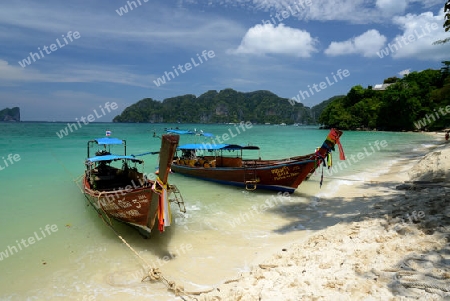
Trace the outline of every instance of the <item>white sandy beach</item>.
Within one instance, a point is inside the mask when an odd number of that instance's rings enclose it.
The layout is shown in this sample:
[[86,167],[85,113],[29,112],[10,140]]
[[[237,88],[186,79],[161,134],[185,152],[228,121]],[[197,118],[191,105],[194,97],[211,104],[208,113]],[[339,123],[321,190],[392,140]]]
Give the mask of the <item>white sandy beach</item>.
[[254,262],[251,271],[237,274],[235,279],[226,279],[212,292],[198,296],[186,296],[184,300],[238,300],[242,301],[259,300],[450,300],[450,205],[450,142],[432,149],[424,158],[414,160],[402,159],[391,167],[389,171],[368,182],[364,181],[352,186],[341,185],[332,198],[320,198],[316,205],[324,211],[323,219],[316,221],[322,224],[321,230],[315,231],[307,238],[279,248],[277,253],[260,262]]

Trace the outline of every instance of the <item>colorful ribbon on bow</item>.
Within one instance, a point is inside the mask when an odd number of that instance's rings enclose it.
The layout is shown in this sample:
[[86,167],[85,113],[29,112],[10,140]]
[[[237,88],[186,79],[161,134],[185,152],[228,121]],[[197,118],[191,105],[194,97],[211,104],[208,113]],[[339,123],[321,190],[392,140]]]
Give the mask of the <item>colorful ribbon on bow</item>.
[[160,232],[164,232],[166,226],[171,226],[171,215],[170,206],[168,198],[167,185],[163,183],[159,177],[157,177],[152,187],[153,192],[159,195],[158,217],[158,228]]

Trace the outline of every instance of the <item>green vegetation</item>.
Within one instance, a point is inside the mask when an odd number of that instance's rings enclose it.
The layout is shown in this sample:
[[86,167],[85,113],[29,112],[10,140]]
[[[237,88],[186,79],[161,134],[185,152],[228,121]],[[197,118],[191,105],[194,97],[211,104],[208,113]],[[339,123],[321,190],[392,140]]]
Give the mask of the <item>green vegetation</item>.
[[114,118],[113,122],[170,123],[225,123],[247,121],[254,123],[289,124],[297,123],[306,124],[315,124],[319,123],[328,128],[334,127],[345,130],[363,129],[368,130],[374,129],[395,131],[412,130],[437,130],[450,126],[450,114],[446,109],[450,110],[450,61],[444,61],[441,70],[434,70],[430,69],[419,72],[413,72],[401,78],[391,77],[384,80],[384,89],[363,88],[359,85],[354,87],[345,95],[333,97],[311,108],[307,107],[300,103],[296,103],[286,98],[281,98],[268,91],[258,91],[245,93],[236,91],[232,89],[225,89],[219,92],[212,90],[205,93],[198,97],[194,95],[186,95],[166,99],[161,102],[148,98],[142,100],[128,107],[119,115]]
[[11,109],[7,108],[2,110],[0,110],[0,122],[13,121],[20,121],[20,108],[18,107],[14,107]]
[[[258,91],[246,93],[236,91],[232,89],[224,89],[219,92],[212,90],[205,93],[198,97],[194,95],[187,95],[164,99],[162,102],[147,98],[140,101],[126,108],[122,113],[113,119],[114,122],[171,123],[225,123],[245,121],[250,121],[253,123],[265,123],[278,124],[282,123],[291,124],[295,123],[314,124],[315,122],[311,116],[310,108],[304,106],[300,103],[291,104],[293,101],[286,98],[281,98],[269,91]],[[316,115],[319,116],[321,109]]]
[[311,113],[313,120],[317,123],[319,118],[324,110],[326,109],[326,107],[336,99],[339,99],[346,96],[344,95],[337,95],[339,96],[334,96],[329,99],[322,102],[317,105],[312,107],[311,109]]
[[[350,130],[359,129],[372,129],[397,131],[422,129],[431,130],[441,129],[450,125],[450,114],[445,110],[450,104],[450,61],[445,61],[441,70],[426,70],[419,72],[413,72],[400,79],[393,77],[383,81],[391,84],[384,90],[375,90],[370,87],[366,89],[361,86],[356,86],[351,89],[346,96],[333,100],[323,111],[319,118],[319,122],[328,128],[333,127]],[[418,124],[419,119],[424,122]]]

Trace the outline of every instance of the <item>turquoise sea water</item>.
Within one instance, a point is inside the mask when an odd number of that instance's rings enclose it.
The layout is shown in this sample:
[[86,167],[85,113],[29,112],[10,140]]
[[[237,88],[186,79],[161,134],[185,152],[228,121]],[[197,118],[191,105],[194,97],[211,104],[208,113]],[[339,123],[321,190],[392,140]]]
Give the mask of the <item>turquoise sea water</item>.
[[[226,133],[234,137],[227,143],[259,145],[262,152],[254,154],[268,160],[310,153],[326,139],[328,131],[310,127],[257,125],[244,129],[229,125],[131,124],[89,124],[60,139],[56,133],[68,126],[63,123],[0,123],[0,300],[157,300],[178,300],[159,283],[140,282],[143,275],[142,262],[124,245],[87,204],[74,180],[83,173],[87,140],[104,136],[105,130],[112,130],[112,136],[127,140],[128,155],[159,150],[160,140],[152,137],[153,131],[160,135],[166,127],[201,130],[221,136]],[[300,237],[310,230],[307,222],[292,228],[292,220],[275,207],[270,210],[257,209],[267,200],[276,200],[278,196],[272,192],[249,192],[240,188],[201,181],[173,174],[168,179],[182,191],[188,212],[181,215],[174,206],[174,224],[163,234],[156,233],[150,240],[144,240],[132,228],[116,223],[116,228],[147,262],[161,269],[165,275],[192,290],[208,288],[217,284],[227,277],[232,278],[239,271],[248,269],[253,259],[271,249]],[[365,132],[345,132],[341,139],[347,158],[353,157],[352,165],[341,166],[338,172],[332,175],[324,173],[324,186],[319,189],[319,172],[287,199],[278,199],[279,204],[290,204],[309,209],[298,213],[307,221],[318,217],[318,213],[307,206],[317,193],[326,194],[331,185],[338,185],[340,179],[363,179],[387,169],[390,164],[398,159],[419,154],[436,141],[429,135],[414,133]],[[145,156],[145,172],[154,172],[158,160],[157,156]],[[376,147],[376,141],[383,142],[384,147]],[[333,160],[338,167],[338,152]],[[194,142],[187,137],[182,137],[182,141]],[[17,159],[8,161],[9,153]]]

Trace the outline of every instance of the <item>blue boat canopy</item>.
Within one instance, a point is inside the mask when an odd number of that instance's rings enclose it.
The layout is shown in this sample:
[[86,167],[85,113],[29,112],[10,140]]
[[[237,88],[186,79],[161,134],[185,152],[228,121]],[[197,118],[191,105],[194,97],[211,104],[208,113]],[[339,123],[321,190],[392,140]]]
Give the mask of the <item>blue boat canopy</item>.
[[95,138],[95,142],[100,145],[120,145],[124,143],[123,140],[116,138],[105,137],[96,139]]
[[195,134],[195,132],[188,130],[175,130],[169,129],[171,130],[166,130],[166,132],[176,134],[182,135],[185,134]]
[[214,137],[214,134],[210,133],[206,133],[202,131],[198,131],[184,130],[179,130],[167,129],[166,132],[169,133],[182,135],[187,134],[194,135],[198,135],[208,137]]
[[218,144],[205,143],[201,144],[187,144],[179,146],[177,149],[182,150],[206,150],[210,151],[217,150],[259,150],[259,147],[255,146],[242,146],[234,144]]
[[133,162],[135,162],[142,163],[143,161],[132,156],[113,155],[104,155],[102,156],[97,156],[89,158],[86,159],[87,162],[94,162],[107,161],[126,160],[130,160]]

